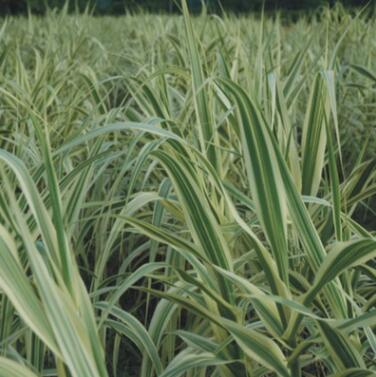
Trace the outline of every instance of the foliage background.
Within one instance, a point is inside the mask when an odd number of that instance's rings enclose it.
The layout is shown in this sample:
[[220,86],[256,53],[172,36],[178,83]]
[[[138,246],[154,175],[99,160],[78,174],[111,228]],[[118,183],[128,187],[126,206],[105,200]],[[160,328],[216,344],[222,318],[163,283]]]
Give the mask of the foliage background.
[[[261,9],[263,2],[265,2],[265,8],[269,10],[277,9],[296,10],[312,9],[327,4],[332,5],[337,1],[333,0],[238,0],[206,0],[206,2],[212,9],[219,9],[219,2],[224,9],[239,12],[244,12]],[[73,0],[69,2],[72,9],[76,8],[85,9],[86,6],[95,6],[97,13],[102,13],[121,14],[128,10],[140,8],[158,12],[173,11],[177,10],[174,0]],[[0,0],[0,14],[14,14],[26,12],[28,5],[33,12],[40,13],[45,9],[47,5],[52,8],[56,7],[60,8],[65,4],[66,0]],[[368,3],[372,5],[376,5],[376,0],[367,1],[365,0],[340,0],[338,1],[346,6],[362,6]],[[189,0],[191,10],[198,10],[201,4],[201,0]]]

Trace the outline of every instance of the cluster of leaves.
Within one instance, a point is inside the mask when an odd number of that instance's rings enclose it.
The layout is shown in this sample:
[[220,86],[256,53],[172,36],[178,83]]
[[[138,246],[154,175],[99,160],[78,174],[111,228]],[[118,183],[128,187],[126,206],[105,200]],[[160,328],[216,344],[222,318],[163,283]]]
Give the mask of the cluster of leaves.
[[50,12],[46,17],[10,18],[0,28],[0,352],[0,377],[105,377],[109,376],[178,377],[314,376],[373,376],[376,372],[375,231],[354,219],[359,210],[368,219],[374,216],[373,198],[376,192],[375,141],[372,131],[375,123],[375,20],[347,13],[342,7],[322,10],[320,20],[302,18],[292,26],[283,26],[279,18],[267,19],[206,16],[190,19],[186,2],[182,1],[183,18],[144,14],[95,18],[86,13]]

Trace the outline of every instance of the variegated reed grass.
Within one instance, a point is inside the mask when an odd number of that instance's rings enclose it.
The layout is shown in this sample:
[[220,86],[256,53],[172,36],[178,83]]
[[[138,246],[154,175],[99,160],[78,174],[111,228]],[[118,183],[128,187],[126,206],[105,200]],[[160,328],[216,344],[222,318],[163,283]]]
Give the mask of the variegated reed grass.
[[[376,179],[372,127],[375,120],[375,20],[367,16],[367,9],[355,16],[340,7],[322,10],[318,17],[302,17],[294,24],[285,25],[280,16],[269,18],[200,15],[191,19],[185,1],[181,2],[183,18],[142,14],[102,19],[51,11],[45,18],[3,19],[0,34],[0,130],[1,134],[0,251],[1,324],[0,329],[0,376],[104,377],[109,376],[171,377],[309,376],[370,376],[375,374],[375,270],[376,242],[372,222]],[[368,221],[355,221],[362,214]]]

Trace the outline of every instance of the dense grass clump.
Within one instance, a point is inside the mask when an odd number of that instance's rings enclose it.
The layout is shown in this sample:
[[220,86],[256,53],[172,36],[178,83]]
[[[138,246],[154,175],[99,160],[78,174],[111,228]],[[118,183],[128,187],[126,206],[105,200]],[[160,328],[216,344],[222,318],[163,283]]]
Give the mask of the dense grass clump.
[[357,376],[375,375],[376,277],[375,267],[376,119],[376,21],[364,13],[352,14],[339,7],[288,23],[276,17],[201,15],[192,19],[183,0],[183,16],[129,15],[117,18],[49,12],[46,17],[10,18],[1,20],[0,45],[0,377],[41,376],[74,377],[140,377]]

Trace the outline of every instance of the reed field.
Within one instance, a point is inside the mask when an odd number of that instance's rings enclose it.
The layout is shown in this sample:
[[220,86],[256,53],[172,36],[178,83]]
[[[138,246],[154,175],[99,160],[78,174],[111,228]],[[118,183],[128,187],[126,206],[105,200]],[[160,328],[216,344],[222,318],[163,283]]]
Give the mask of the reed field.
[[181,15],[154,15],[140,12],[117,17],[67,13],[67,9],[48,11],[46,15],[1,18],[0,28],[0,377],[223,377],[302,376],[361,377],[376,376],[376,20],[369,8],[348,11],[339,5],[306,13],[290,21],[287,14],[211,15],[204,12],[192,17],[184,0]]

